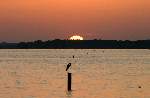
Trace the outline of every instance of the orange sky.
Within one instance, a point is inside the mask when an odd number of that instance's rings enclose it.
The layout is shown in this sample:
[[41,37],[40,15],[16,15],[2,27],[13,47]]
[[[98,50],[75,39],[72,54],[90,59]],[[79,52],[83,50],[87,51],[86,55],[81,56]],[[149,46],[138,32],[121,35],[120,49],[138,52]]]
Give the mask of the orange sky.
[[150,0],[0,0],[0,41],[17,41],[34,40],[41,39],[43,40],[59,38],[60,39],[65,39],[74,34],[78,34],[83,36],[87,39],[95,39],[93,38],[101,39],[99,38],[106,39],[129,39],[133,40],[138,39],[149,39],[150,37]]

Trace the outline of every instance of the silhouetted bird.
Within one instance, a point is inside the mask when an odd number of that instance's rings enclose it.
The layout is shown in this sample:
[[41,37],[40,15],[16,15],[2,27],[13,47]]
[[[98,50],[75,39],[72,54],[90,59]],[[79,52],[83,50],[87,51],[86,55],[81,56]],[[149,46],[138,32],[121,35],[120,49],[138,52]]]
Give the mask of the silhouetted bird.
[[71,64],[70,62],[67,66],[66,71],[68,70],[71,65]]

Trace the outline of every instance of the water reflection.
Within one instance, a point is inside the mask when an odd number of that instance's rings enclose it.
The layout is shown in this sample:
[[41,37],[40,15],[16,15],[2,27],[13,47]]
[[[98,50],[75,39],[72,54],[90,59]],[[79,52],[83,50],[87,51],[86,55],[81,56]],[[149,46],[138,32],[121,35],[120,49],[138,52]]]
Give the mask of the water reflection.
[[[150,51],[144,50],[107,50],[103,53],[104,50],[85,50],[87,49],[79,50],[62,50],[56,50],[0,50],[0,98],[150,98],[149,90],[150,91],[149,85],[150,77],[149,79],[150,71]],[[70,92],[66,91],[67,87],[67,75],[64,66],[71,62],[72,64],[73,73],[72,78],[72,87],[73,91]],[[74,57],[71,56],[74,55]]]
[[67,98],[72,98],[72,91],[66,91]]

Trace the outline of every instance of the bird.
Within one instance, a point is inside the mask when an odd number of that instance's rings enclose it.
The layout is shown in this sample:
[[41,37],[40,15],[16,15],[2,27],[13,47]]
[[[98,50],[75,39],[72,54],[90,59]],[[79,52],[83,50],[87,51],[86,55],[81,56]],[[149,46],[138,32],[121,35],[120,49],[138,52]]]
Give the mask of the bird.
[[70,62],[67,66],[66,71],[68,70],[71,65],[71,64]]

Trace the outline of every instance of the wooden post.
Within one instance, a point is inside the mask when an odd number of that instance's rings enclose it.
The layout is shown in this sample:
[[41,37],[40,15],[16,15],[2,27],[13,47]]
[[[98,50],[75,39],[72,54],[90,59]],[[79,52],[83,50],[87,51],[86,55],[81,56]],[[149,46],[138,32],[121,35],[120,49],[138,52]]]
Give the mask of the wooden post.
[[71,91],[71,87],[72,79],[72,73],[68,73],[68,91]]
[[67,70],[71,67],[71,63],[69,63],[66,68],[66,70],[68,73],[68,91],[71,91],[71,87],[72,79],[72,73],[71,73]]

